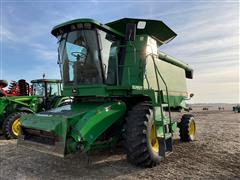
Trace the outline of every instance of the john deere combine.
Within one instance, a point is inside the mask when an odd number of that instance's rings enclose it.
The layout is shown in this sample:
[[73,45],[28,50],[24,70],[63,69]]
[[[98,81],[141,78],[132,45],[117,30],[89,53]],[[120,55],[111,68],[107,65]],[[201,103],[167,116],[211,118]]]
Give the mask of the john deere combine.
[[113,146],[122,141],[129,161],[137,166],[150,167],[155,166],[165,157],[166,153],[172,151],[172,137],[178,126],[180,130],[180,137],[182,141],[192,141],[195,136],[195,126],[194,117],[190,114],[185,114],[179,118],[173,118],[172,113],[188,111],[185,102],[188,98],[186,83],[186,78],[193,78],[193,70],[186,64],[162,52],[158,51],[160,46],[172,40],[177,34],[161,21],[141,19],[124,18],[104,25],[92,19],[78,19],[66,22],[53,28],[52,33],[58,40],[59,65],[63,81],[63,95],[68,96],[75,96],[72,104],[41,113],[25,115],[21,119],[21,134],[18,140],[18,144],[27,148],[63,157],[68,154],[78,152],[86,152],[94,148],[104,148]]
[[[59,80],[41,79],[31,81],[33,86],[29,88],[29,84],[24,81],[26,80],[20,80],[14,84],[16,85],[10,87],[8,91],[2,91],[2,97],[0,97],[0,128],[3,132],[4,136],[8,139],[17,138],[19,133],[20,116],[25,113],[33,113],[43,111],[62,106],[68,103],[69,98],[61,96],[61,81]],[[4,86],[8,86],[6,80],[1,82],[5,82]]]

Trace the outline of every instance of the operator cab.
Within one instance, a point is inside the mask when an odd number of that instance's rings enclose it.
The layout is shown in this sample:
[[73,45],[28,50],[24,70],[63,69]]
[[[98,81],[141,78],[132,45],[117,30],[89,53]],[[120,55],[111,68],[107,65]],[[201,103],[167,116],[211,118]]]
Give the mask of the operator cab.
[[94,21],[88,20],[79,20],[75,22],[69,22],[69,25],[61,26],[61,28],[55,28],[52,32],[58,39],[59,46],[58,50],[59,56],[59,62],[62,77],[64,85],[70,86],[85,85],[114,84],[115,84],[115,74],[114,69],[116,65],[116,61],[110,61],[117,58],[117,45],[119,45],[120,40],[119,35],[103,28]]
[[41,97],[46,97],[57,96],[61,96],[61,80],[54,80],[40,79],[36,79],[38,80],[33,80],[31,81],[32,85],[32,95],[38,96]]

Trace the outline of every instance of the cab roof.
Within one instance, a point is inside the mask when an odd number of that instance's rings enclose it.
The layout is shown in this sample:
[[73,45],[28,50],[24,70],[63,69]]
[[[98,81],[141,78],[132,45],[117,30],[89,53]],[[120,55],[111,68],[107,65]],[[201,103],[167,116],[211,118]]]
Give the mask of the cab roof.
[[[164,23],[162,21],[145,19],[125,18],[104,24],[92,19],[84,18],[86,19],[77,19],[65,22],[54,27],[51,32],[54,36],[56,36],[62,33],[66,30],[67,31],[68,29],[75,28],[74,25],[82,28],[87,27],[85,28],[89,27],[89,24],[92,24],[105,31],[107,31],[119,36],[124,37],[125,37],[126,25],[130,23],[136,24],[137,30],[136,28],[136,33],[137,35],[146,34],[156,39],[159,43],[164,44],[170,41],[178,35],[172,30]],[[144,28],[139,28],[138,29],[139,23],[145,24]]]
[[[136,24],[137,27],[136,32],[137,35],[145,34],[149,35],[153,37],[159,42],[162,44],[164,44],[170,41],[178,35],[163,22],[164,21],[145,19],[125,18],[124,18],[122,19],[108,23],[106,25],[118,31],[118,32],[125,33],[126,25],[126,24],[131,23]],[[140,27],[141,25],[142,23],[142,27]]]
[[82,27],[86,26],[86,28],[89,24],[93,24],[99,28],[109,32],[111,32],[116,35],[123,37],[124,37],[124,33],[119,32],[106,25],[99,22],[95,20],[86,18],[84,19],[77,19],[65,22],[54,27],[53,28],[51,32],[54,36],[57,36],[60,30],[64,30],[64,28],[71,27],[71,25],[74,25],[81,24]]

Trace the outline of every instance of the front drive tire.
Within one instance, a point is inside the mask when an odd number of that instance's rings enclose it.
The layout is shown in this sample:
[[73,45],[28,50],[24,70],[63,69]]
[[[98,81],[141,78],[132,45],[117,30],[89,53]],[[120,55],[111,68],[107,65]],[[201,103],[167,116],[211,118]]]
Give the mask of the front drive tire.
[[180,139],[185,142],[195,141],[193,140],[195,140],[196,126],[194,118],[194,116],[190,114],[184,114],[181,119],[180,123],[178,124],[180,135]]
[[3,133],[6,139],[17,139],[20,131],[20,118],[23,113],[18,112],[10,114],[4,121],[3,124]]
[[152,107],[150,103],[146,102],[136,104],[127,114],[124,134],[123,136],[124,140],[124,146],[127,154],[127,158],[129,162],[137,166],[144,167],[151,167],[155,166],[160,163],[163,158],[159,156],[159,145],[158,140],[156,134],[156,129],[154,123],[154,117]]

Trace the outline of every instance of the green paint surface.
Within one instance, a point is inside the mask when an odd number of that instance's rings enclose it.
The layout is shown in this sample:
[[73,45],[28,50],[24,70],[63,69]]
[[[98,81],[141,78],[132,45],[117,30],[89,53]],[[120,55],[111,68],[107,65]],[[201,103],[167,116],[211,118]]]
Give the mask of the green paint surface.
[[[157,132],[157,137],[166,139],[172,137],[172,133],[176,131],[177,124],[172,122],[171,115],[168,114],[168,109],[173,108],[180,111],[187,109],[185,101],[187,97],[187,93],[186,78],[192,78],[192,69],[186,64],[171,56],[168,56],[163,53],[161,55],[147,52],[147,46],[152,48],[155,43],[157,48],[173,39],[177,34],[161,21],[141,19],[134,19],[126,18],[104,25],[92,19],[78,19],[66,22],[54,27],[51,33],[57,37],[62,37],[72,31],[80,31],[87,28],[99,34],[100,30],[108,34],[107,38],[115,37],[116,44],[113,44],[116,52],[116,58],[109,58],[110,63],[116,65],[111,67],[111,73],[114,75],[110,85],[104,79],[101,84],[83,84],[79,83],[63,84],[63,95],[68,96],[73,96],[74,100],[73,104],[59,108],[56,108],[44,113],[24,116],[21,120],[22,127],[27,128],[50,132],[59,137],[64,146],[65,154],[79,151],[87,151],[96,146],[99,140],[103,142],[99,147],[105,147],[112,144],[117,141],[118,134],[125,130],[123,127],[125,114],[131,109],[130,103],[149,100],[152,104],[154,109],[155,121]],[[134,41],[124,41],[126,26],[129,22],[138,26],[139,21],[146,22],[146,27],[142,29],[136,28],[136,37]],[[113,134],[111,141],[104,142],[104,135],[109,133],[110,129]],[[108,57],[108,54],[100,55],[93,60],[98,60],[98,63],[102,63],[102,57]],[[102,76],[107,73],[103,71],[107,64],[101,64],[100,68]],[[97,41],[99,50],[104,47]],[[169,132],[165,132],[166,126],[173,131]],[[61,57],[66,61],[67,57]],[[119,131],[115,134],[112,132]]]

